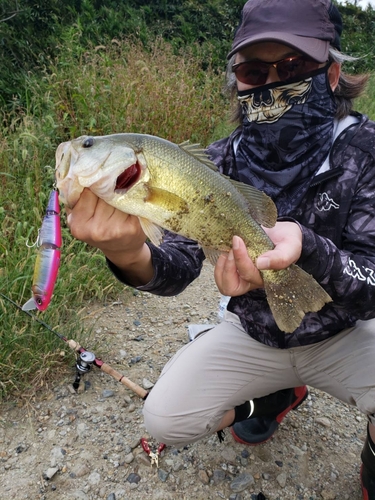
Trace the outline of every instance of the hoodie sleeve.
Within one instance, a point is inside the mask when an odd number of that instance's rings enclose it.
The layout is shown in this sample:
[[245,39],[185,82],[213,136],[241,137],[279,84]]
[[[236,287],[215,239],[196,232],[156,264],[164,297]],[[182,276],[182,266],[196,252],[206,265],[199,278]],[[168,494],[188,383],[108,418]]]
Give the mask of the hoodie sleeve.
[[375,162],[371,158],[363,172],[352,196],[347,218],[341,234],[341,241],[337,245],[328,238],[318,235],[311,229],[301,226],[303,237],[303,248],[301,256],[297,264],[315,277],[331,297],[335,306],[346,310],[348,314],[352,315],[358,319],[366,320],[375,317],[375,175]]
[[[162,296],[173,296],[180,293],[193,281],[199,276],[205,256],[202,250],[196,242],[166,231],[163,243],[158,247],[149,242],[154,270],[154,275],[151,281],[145,285],[137,287],[138,290],[145,291]],[[122,282],[131,286],[122,279],[116,267],[108,260],[109,267],[115,276]]]

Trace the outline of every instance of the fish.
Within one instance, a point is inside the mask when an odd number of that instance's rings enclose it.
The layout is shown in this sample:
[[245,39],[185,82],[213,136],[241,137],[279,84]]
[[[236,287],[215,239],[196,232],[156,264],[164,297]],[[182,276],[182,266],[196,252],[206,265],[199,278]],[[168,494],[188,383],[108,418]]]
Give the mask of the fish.
[[[144,134],[120,133],[103,136],[82,136],[59,145],[56,151],[56,181],[60,202],[71,208],[76,204],[83,190],[87,187],[100,198],[121,211],[138,217],[143,230],[152,243],[160,246],[165,229],[198,242],[210,262],[214,264],[220,254],[230,252],[233,235],[241,236],[246,245],[249,256],[255,263],[258,256],[275,247],[263,228],[275,226],[278,211],[270,197],[252,186],[235,181],[220,173],[199,144],[191,144],[187,141],[179,145],[160,137]],[[291,333],[297,329],[308,312],[317,312],[332,299],[313,277],[294,263],[285,270],[261,270],[268,303],[278,328],[285,333]]]

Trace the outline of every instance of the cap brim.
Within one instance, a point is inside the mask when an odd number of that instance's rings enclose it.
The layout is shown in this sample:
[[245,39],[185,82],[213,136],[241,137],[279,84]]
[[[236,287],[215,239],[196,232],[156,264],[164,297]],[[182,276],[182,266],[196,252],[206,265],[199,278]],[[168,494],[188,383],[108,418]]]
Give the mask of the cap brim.
[[280,32],[269,32],[253,36],[242,41],[232,48],[227,57],[228,59],[241,50],[253,44],[264,42],[274,42],[287,45],[293,48],[297,51],[307,55],[318,62],[322,63],[328,61],[329,47],[329,41],[321,40],[314,38],[293,35]]

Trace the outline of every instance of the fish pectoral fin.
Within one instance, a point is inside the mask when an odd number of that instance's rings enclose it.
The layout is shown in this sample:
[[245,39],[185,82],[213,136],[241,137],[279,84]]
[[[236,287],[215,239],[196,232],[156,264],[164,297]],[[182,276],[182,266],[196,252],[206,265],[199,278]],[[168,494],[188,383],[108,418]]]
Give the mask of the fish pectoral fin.
[[221,254],[223,254],[223,252],[221,251],[206,247],[202,246],[202,249],[208,261],[214,266],[215,266],[218,259]]
[[277,209],[272,199],[263,192],[252,186],[230,179],[230,181],[235,188],[243,195],[247,202],[249,213],[254,220],[265,227],[272,227],[276,224],[277,218]]
[[164,234],[163,230],[158,226],[150,221],[150,220],[140,217],[137,218],[139,219],[142,229],[151,242],[156,246],[158,246],[161,244]]
[[159,207],[164,209],[164,210],[172,215],[177,215],[180,213],[188,213],[188,203],[184,199],[177,195],[164,189],[154,187],[150,186],[147,186],[147,197],[145,198],[145,202]]

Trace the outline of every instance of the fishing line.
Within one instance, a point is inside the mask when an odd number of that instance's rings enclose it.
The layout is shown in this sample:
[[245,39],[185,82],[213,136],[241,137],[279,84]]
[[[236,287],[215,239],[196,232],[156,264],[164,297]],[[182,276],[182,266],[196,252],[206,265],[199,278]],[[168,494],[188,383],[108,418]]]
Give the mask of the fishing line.
[[46,323],[28,311],[23,309],[15,302],[4,294],[0,292],[0,296],[7,300],[24,313],[43,326],[62,340],[69,345],[69,347],[77,353],[76,372],[76,378],[73,384],[74,389],[77,390],[82,375],[88,372],[93,364],[101,370],[111,376],[116,380],[127,387],[144,400],[148,397],[148,392],[137,384],[132,381],[103,361],[99,358],[96,358],[95,354],[85,349],[72,339],[69,340]]
[[11,303],[18,309],[32,318],[32,319],[40,324],[60,338],[62,340],[66,342],[67,342],[67,338],[62,335],[55,330],[46,323],[38,318],[38,317],[32,314],[27,310],[25,310],[15,302],[11,299],[0,292],[0,295],[5,299]]

